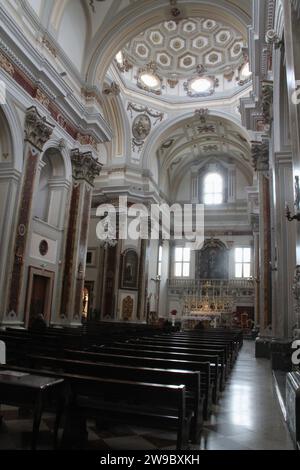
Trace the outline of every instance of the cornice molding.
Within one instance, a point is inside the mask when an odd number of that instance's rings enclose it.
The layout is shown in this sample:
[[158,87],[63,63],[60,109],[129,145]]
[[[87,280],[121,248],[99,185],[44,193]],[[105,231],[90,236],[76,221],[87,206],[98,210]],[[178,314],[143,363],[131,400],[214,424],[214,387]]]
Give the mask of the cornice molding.
[[[58,71],[47,59],[39,53],[38,49],[25,38],[19,27],[0,4],[0,29],[1,33],[0,42],[0,50],[19,72],[27,83],[28,87],[34,89],[40,89],[58,110],[58,114],[65,116],[65,120],[70,121],[70,126],[74,128],[78,127],[77,132],[81,134],[86,134],[87,132],[98,142],[110,141],[113,135],[112,130],[98,110],[91,111],[84,106],[74,95],[73,91],[66,83],[61,76]],[[66,100],[58,105],[56,101],[57,97],[61,97]],[[79,82],[79,89],[84,88],[84,82]],[[75,139],[75,130],[71,135]],[[27,93],[29,89],[25,86]],[[32,92],[31,96],[35,98]]]

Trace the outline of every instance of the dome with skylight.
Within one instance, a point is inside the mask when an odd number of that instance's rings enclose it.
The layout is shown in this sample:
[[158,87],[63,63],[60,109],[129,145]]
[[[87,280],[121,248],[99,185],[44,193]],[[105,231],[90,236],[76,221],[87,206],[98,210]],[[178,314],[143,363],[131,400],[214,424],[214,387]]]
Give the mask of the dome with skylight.
[[198,98],[224,94],[229,95],[250,84],[251,78],[248,61],[247,42],[243,32],[239,31],[237,27],[206,17],[200,18],[189,18],[176,21],[172,20],[163,22],[137,35],[117,53],[113,65],[125,87],[132,89],[138,89],[153,95],[175,98]]

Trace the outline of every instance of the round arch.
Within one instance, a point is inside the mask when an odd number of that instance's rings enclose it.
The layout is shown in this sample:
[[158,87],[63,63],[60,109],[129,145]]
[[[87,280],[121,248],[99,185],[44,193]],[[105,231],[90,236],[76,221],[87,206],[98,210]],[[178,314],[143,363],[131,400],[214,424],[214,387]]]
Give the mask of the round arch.
[[40,160],[42,160],[46,152],[51,149],[57,150],[60,154],[62,158],[64,164],[65,174],[64,176],[65,180],[71,183],[72,181],[72,167],[69,150],[62,141],[61,139],[52,138],[47,141],[43,148],[43,152],[41,153]]
[[10,97],[7,93],[6,100],[6,104],[0,106],[0,110],[1,128],[1,135],[4,129],[4,135],[10,148],[11,156],[11,167],[21,173],[23,168],[23,159],[24,137],[23,126],[22,126],[18,115],[16,111],[13,103]]
[[[180,116],[176,116],[172,119],[168,120],[163,123],[157,128],[153,132],[147,142],[145,146],[141,157],[143,169],[151,169],[151,164],[150,160],[155,156],[156,156],[156,152],[159,145],[168,139],[168,134],[175,132],[181,126],[182,126],[191,119],[195,117],[195,111],[191,110]],[[238,118],[234,119],[232,115],[226,112],[218,110],[211,110],[209,113],[209,117],[214,118],[220,118],[226,122],[235,125],[237,129],[241,134],[249,143],[249,152],[250,150],[250,139],[248,133],[238,120]]]
[[[152,2],[136,2],[131,8],[127,8],[123,10],[114,18],[113,22],[100,29],[93,39],[90,52],[87,57],[86,67],[87,71],[87,80],[91,85],[103,84],[106,73],[113,58],[124,44],[130,41],[133,37],[147,29],[165,20],[170,20],[170,4],[168,0],[156,0]],[[247,27],[250,19],[248,15],[241,7],[226,0],[206,0],[188,1],[181,1],[180,7],[182,10],[182,17],[213,16],[217,20],[224,21],[230,24],[240,31],[243,37],[247,37]]]

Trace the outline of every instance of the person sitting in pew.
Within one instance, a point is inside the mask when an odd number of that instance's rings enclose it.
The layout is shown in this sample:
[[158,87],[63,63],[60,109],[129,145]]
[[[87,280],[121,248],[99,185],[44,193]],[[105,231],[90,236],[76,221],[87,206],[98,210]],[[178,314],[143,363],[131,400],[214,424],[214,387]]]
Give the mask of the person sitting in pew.
[[33,318],[29,326],[30,331],[31,330],[38,331],[45,331],[47,328],[47,324],[44,318],[43,314],[38,314],[37,316]]

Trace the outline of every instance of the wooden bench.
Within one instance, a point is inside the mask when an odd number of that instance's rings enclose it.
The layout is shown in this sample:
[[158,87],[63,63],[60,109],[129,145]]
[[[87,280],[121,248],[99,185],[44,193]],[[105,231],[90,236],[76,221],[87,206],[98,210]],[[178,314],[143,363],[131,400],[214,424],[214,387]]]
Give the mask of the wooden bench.
[[200,387],[200,372],[192,371],[147,368],[96,362],[62,359],[51,357],[33,355],[28,358],[31,366],[35,369],[49,369],[55,372],[59,372],[76,373],[82,375],[113,379],[135,381],[149,383],[157,383],[167,385],[185,385],[187,393],[187,402],[189,406],[193,411],[193,416],[191,430],[191,440],[195,443],[198,443],[203,425],[203,398]]
[[223,363],[219,368],[220,360],[218,355],[207,354],[207,352],[199,351],[195,354],[190,354],[157,350],[152,350],[150,347],[146,349],[135,349],[133,345],[131,348],[111,346],[107,347],[102,347],[97,348],[98,352],[102,353],[102,352],[119,356],[144,357],[175,360],[192,361],[200,363],[203,362],[209,362],[211,366],[211,381],[213,389],[213,401],[215,405],[218,401],[219,393],[222,388],[221,384]]
[[[206,356],[206,361],[208,356],[213,356],[212,366],[213,364],[215,367],[214,361],[216,356],[218,357],[218,361],[219,369],[218,367],[219,375],[218,381],[219,383],[219,388],[222,392],[225,388],[226,379],[229,374],[225,361],[223,362],[223,358],[222,349],[214,350],[216,349],[210,349],[202,348],[201,345],[197,346],[190,347],[187,345],[181,345],[179,346],[172,344],[167,343],[163,344],[152,343],[151,341],[145,342],[142,340],[132,340],[123,343],[119,342],[114,343],[108,347],[128,349],[128,350],[133,349],[137,351],[142,350],[165,352],[171,353],[197,355],[202,356],[200,355]],[[97,351],[101,347],[93,346],[91,350]]]
[[203,396],[203,415],[205,420],[207,420],[212,410],[212,393],[213,389],[211,381],[211,369],[210,362],[200,362],[169,359],[135,356],[110,354],[102,352],[97,353],[82,351],[65,350],[66,357],[75,360],[101,362],[134,366],[135,367],[145,367],[176,370],[187,370],[200,372],[200,380],[201,396]]
[[78,430],[73,426],[74,420],[91,418],[105,421],[139,425],[146,425],[152,427],[164,429],[176,429],[176,450],[187,450],[190,431],[190,425],[194,413],[186,406],[186,385],[174,385],[152,384],[134,381],[99,378],[84,375],[49,371],[26,368],[14,367],[14,370],[25,371],[56,378],[63,379],[69,384],[71,396],[66,412],[66,423],[64,431],[63,443],[65,447],[69,442],[74,443],[73,438],[68,434]]

